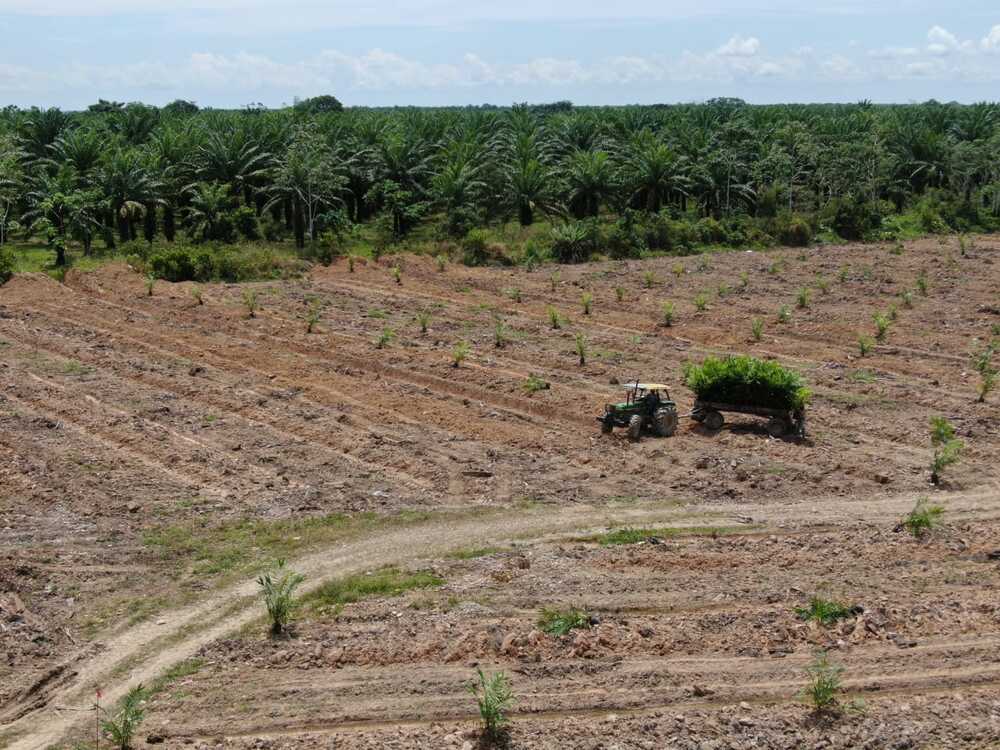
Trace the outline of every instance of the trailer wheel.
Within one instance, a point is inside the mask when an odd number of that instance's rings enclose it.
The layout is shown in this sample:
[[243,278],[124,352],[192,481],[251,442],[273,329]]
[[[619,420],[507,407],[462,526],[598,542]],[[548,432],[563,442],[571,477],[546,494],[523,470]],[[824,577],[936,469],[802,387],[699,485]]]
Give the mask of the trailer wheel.
[[643,423],[643,417],[637,414],[632,416],[629,422],[627,430],[627,434],[630,441],[636,442],[640,440]]
[[786,435],[790,432],[790,424],[784,419],[776,417],[768,420],[767,429],[769,435],[775,438],[780,438]]
[[703,420],[703,424],[710,430],[715,431],[721,429],[725,421],[723,415],[719,411],[711,410],[706,413]]
[[668,437],[673,435],[678,424],[678,417],[675,410],[666,408],[657,410],[654,416],[654,425],[658,436],[664,437]]

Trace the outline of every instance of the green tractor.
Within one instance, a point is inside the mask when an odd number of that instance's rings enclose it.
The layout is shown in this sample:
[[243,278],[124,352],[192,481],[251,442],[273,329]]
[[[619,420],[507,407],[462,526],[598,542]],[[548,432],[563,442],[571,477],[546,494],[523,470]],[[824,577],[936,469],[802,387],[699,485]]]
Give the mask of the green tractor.
[[645,430],[664,437],[674,435],[678,422],[678,415],[675,402],[671,400],[667,386],[662,384],[633,382],[626,385],[626,398],[624,402],[606,405],[604,415],[597,418],[601,425],[602,434],[610,434],[614,427],[626,427],[629,440],[638,441]]

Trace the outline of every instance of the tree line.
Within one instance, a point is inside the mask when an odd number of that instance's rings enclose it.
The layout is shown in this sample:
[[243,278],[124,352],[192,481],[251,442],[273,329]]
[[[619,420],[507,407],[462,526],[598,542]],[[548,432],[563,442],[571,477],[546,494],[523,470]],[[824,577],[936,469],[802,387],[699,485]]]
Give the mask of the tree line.
[[228,242],[289,234],[300,248],[359,224],[375,223],[390,240],[403,238],[417,226],[432,225],[440,237],[462,238],[475,229],[514,220],[527,227],[543,216],[566,228],[604,222],[627,234],[639,226],[638,246],[656,248],[649,221],[686,221],[710,234],[736,227],[742,239],[801,240],[824,226],[848,239],[875,237],[893,226],[886,218],[916,210],[926,231],[994,230],[1000,220],[1000,121],[996,104],[817,104],[756,106],[734,99],[716,99],[703,104],[577,108],[567,102],[538,106],[443,108],[344,109],[334,97],[318,97],[278,111],[252,106],[240,111],[203,110],[183,100],[164,107],[101,101],[84,112],[8,107],[0,112],[0,244],[18,236],[43,237],[55,250],[57,263],[64,263],[66,243],[73,239],[89,254],[96,238],[109,247],[137,240],[173,242],[180,232],[188,242]]

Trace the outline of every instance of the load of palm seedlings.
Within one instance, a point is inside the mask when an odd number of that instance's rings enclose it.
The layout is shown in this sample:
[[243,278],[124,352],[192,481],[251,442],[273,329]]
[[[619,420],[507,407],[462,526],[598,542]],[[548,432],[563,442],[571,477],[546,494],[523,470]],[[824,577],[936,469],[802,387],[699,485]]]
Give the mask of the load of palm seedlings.
[[701,401],[761,407],[784,410],[801,411],[809,399],[810,393],[799,374],[772,361],[761,360],[748,356],[733,356],[725,358],[708,357],[699,365],[689,363],[684,366],[685,383]]

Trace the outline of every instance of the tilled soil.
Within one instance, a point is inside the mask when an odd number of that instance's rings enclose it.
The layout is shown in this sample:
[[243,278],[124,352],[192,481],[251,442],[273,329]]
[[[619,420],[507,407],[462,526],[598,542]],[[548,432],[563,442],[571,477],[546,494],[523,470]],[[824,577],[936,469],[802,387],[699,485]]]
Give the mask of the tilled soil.
[[[663,544],[607,548],[562,537],[467,561],[426,559],[448,581],[443,589],[349,606],[337,619],[304,618],[288,643],[230,638],[206,647],[196,676],[198,701],[155,698],[149,720],[197,737],[244,736],[256,726],[275,747],[333,743],[338,722],[362,722],[343,746],[463,746],[469,711],[468,679],[474,663],[511,671],[520,698],[514,744],[550,748],[576,728],[581,748],[612,730],[623,748],[671,737],[676,746],[740,746],[731,726],[749,712],[764,746],[779,746],[784,722],[799,727],[788,741],[810,744],[818,729],[797,724],[801,709],[789,706],[815,648],[833,648],[869,699],[877,676],[930,711],[929,692],[957,685],[939,704],[955,722],[993,701],[991,690],[968,687],[994,678],[998,463],[1000,415],[996,396],[977,404],[969,353],[1000,321],[1000,243],[981,237],[966,258],[953,240],[909,242],[901,256],[875,245],[586,265],[543,270],[437,268],[429,258],[400,258],[400,285],[384,263],[320,268],[297,281],[206,286],[199,306],[185,284],[158,283],[149,298],[140,277],[122,265],[68,277],[65,286],[43,276],[19,276],[0,289],[0,490],[0,714],[5,722],[46,703],[26,688],[72,679],[59,666],[90,657],[104,638],[204,595],[220,572],[183,557],[169,560],[149,539],[226,524],[376,514],[534,510],[607,507],[608,527],[629,507],[717,508],[719,526],[746,527],[741,534],[666,538]],[[814,391],[806,440],[770,438],[759,421],[735,415],[718,434],[683,419],[675,437],[629,444],[622,434],[600,437],[595,417],[632,377],[667,381],[684,414],[692,398],[680,384],[680,365],[708,354],[745,351],[800,368]],[[965,498],[965,513],[921,545],[886,524],[825,517],[816,529],[785,510],[820,498],[843,499],[860,515],[922,495]],[[920,744],[937,742],[927,723],[889,715],[902,698],[875,697],[865,718],[849,718],[842,745],[912,731]],[[927,485],[929,416],[949,418],[968,448],[939,489]],[[805,625],[792,610],[822,588],[864,608],[832,630]],[[538,631],[538,609],[568,602],[583,605],[600,620],[594,627],[557,640]],[[874,334],[872,315],[895,304],[897,317],[885,341],[861,359],[856,336]],[[673,706],[708,699],[677,735]],[[323,307],[315,332],[306,334],[304,316],[313,304]],[[262,307],[249,319],[241,295],[254,288]],[[458,341],[470,343],[469,357],[455,368],[450,354]],[[673,326],[660,325],[663,301],[676,303]],[[588,341],[584,366],[573,349],[578,332]],[[749,336],[754,316],[765,321],[760,343]],[[524,386],[530,374],[550,385],[532,394]],[[651,710],[609,722],[601,712]],[[795,306],[802,287],[813,289],[807,308]],[[562,312],[562,327],[551,328],[548,306]],[[383,349],[373,343],[386,328],[395,334]],[[583,292],[593,294],[593,311],[582,314]],[[432,316],[425,334],[416,321],[423,310]],[[783,303],[792,311],[790,323],[776,320]],[[697,313],[693,301],[702,292],[709,308]],[[323,737],[308,734],[319,715]]]

